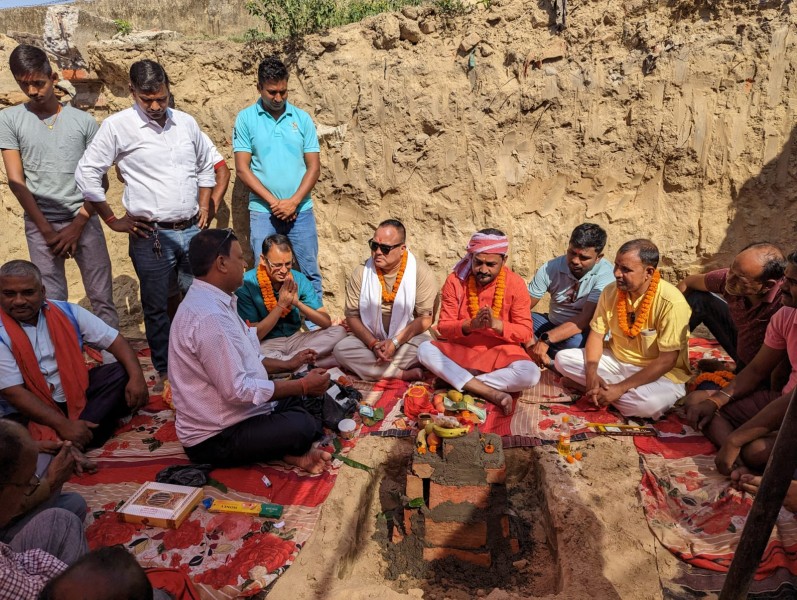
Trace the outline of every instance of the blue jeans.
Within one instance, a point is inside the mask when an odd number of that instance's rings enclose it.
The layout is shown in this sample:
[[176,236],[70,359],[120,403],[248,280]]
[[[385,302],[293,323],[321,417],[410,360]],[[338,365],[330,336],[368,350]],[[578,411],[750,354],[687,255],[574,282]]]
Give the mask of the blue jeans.
[[[554,343],[549,343],[548,356],[552,359],[558,351],[566,349],[581,348],[585,346],[589,328],[578,334],[564,340]],[[548,314],[532,312],[533,325],[535,338],[539,338],[540,335],[556,327],[548,318]]]
[[[130,236],[129,254],[140,283],[140,295],[144,318],[146,336],[150,349],[153,366],[160,373],[166,373],[168,369],[168,352],[170,321],[168,313],[168,300],[170,291],[179,288],[184,295],[194,280],[188,259],[188,247],[191,240],[201,229],[194,225],[184,230],[157,229],[146,238]],[[154,244],[156,233],[161,245],[160,258],[154,251]]]
[[250,211],[250,239],[252,247],[255,265],[259,264],[258,259],[262,252],[263,241],[269,236],[277,233],[285,235],[290,239],[300,271],[307,276],[320,300],[323,301],[322,280],[318,264],[318,239],[316,225],[313,210],[309,209],[298,213],[295,221],[287,222],[275,217],[269,212]]

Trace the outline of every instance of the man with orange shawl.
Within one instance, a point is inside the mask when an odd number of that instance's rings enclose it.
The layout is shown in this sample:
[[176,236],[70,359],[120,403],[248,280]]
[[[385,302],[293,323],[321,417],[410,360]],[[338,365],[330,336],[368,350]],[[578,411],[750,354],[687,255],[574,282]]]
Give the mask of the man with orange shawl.
[[522,345],[532,340],[532,326],[530,299],[523,279],[505,266],[509,242],[503,232],[491,228],[482,230],[473,235],[467,247],[467,253],[447,278],[442,291],[442,307],[438,325],[438,330],[442,339],[423,343],[419,348],[418,357],[423,366],[459,390],[465,390],[494,403],[507,415],[512,413],[512,398],[510,394],[535,385],[540,378],[540,369],[530,360]]
[[[80,449],[100,446],[112,435],[119,418],[143,406],[148,400],[147,386],[134,351],[118,332],[78,305],[45,299],[45,290],[38,267],[27,261],[13,259],[0,268],[0,415],[25,424],[36,441],[60,440],[69,441]],[[88,371],[82,354],[84,342],[98,350],[107,350],[119,363],[103,364]]]
[[593,317],[585,349],[572,349],[559,352],[554,359],[556,370],[586,392],[587,396],[598,406],[614,405],[623,415],[658,419],[685,394],[685,384],[691,376],[688,360],[688,346],[690,309],[686,300],[676,287],[662,280],[658,268],[659,250],[649,239],[636,239],[623,244],[617,252],[614,267],[615,282],[604,287]]

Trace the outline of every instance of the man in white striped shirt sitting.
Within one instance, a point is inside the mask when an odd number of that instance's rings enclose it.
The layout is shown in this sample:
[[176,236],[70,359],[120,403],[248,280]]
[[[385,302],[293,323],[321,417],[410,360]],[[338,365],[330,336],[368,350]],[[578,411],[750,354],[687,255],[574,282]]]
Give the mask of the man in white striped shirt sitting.
[[189,260],[195,279],[173,320],[169,349],[169,362],[178,437],[193,462],[230,466],[280,460],[313,473],[322,472],[332,458],[330,454],[311,445],[321,434],[321,423],[303,408],[298,396],[323,396],[329,384],[329,377],[323,369],[313,369],[304,378],[285,381],[269,381],[267,369],[284,369],[284,361],[265,358],[261,353],[256,328],[250,327],[237,315],[235,291],[241,286],[246,265],[241,246],[232,230],[209,229],[196,235],[189,245]]

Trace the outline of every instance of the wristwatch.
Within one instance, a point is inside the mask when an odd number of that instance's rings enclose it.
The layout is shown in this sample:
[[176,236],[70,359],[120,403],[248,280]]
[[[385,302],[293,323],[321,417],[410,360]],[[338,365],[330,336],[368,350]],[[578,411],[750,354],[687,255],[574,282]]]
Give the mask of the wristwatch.
[[549,343],[549,333],[547,332],[543,332],[539,337],[539,341],[540,341],[547,344]]
[[397,337],[393,337],[391,340],[391,341],[394,345],[396,350],[398,350],[400,343]]

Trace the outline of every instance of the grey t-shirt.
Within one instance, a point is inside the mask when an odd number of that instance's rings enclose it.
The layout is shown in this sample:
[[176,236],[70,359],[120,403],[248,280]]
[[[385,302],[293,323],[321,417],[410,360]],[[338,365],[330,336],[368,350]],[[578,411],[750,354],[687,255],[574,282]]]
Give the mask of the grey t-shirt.
[[[19,150],[27,186],[45,217],[49,221],[71,220],[78,212],[83,203],[83,197],[76,185],[74,175],[78,161],[100,127],[92,116],[69,105],[63,106],[52,130],[22,104],[0,111],[0,149]],[[53,117],[49,117],[47,123],[53,123]]]

